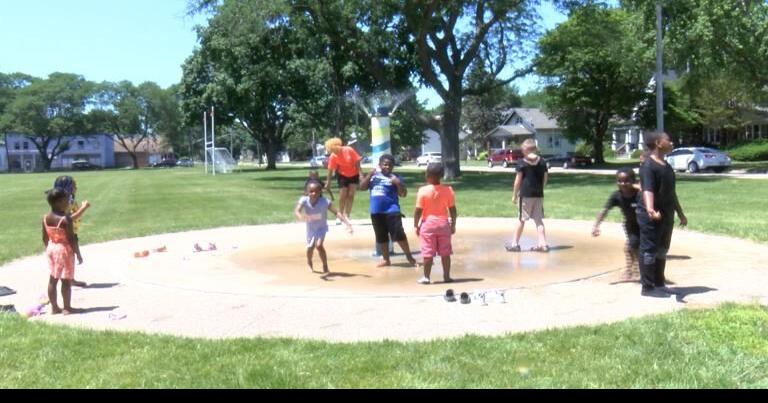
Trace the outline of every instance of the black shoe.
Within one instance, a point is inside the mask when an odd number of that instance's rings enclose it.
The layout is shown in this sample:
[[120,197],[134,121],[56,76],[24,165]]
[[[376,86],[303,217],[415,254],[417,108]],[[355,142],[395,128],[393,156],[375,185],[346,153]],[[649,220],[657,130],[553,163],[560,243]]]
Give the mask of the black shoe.
[[471,300],[469,296],[466,292],[462,292],[460,295],[460,300],[461,304],[468,304],[472,301]]
[[641,291],[641,296],[644,296],[658,298],[668,298],[672,295],[664,290],[665,289],[659,288],[643,288]]
[[452,289],[448,289],[445,293],[444,298],[447,302],[455,302],[456,300],[456,298]]

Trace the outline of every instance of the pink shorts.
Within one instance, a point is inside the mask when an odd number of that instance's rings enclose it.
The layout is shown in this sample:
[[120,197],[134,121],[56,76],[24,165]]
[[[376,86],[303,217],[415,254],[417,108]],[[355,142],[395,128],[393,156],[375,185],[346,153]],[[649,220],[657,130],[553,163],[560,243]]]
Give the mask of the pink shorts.
[[452,255],[451,234],[451,226],[449,222],[446,218],[441,218],[431,217],[422,223],[419,236],[421,248],[421,254],[422,258],[432,258],[437,255],[444,257]]

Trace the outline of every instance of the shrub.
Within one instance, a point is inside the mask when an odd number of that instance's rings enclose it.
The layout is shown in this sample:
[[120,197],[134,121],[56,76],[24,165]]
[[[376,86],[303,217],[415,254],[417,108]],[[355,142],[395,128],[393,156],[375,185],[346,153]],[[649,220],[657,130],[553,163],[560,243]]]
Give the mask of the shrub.
[[632,152],[630,157],[633,159],[639,159],[642,154],[643,154],[643,150],[637,149]]
[[749,142],[739,144],[726,148],[725,150],[734,160],[743,161],[759,161],[768,160],[768,139],[760,139]]
[[488,152],[486,151],[482,151],[484,152],[479,153],[476,158],[477,161],[486,161],[488,158]]

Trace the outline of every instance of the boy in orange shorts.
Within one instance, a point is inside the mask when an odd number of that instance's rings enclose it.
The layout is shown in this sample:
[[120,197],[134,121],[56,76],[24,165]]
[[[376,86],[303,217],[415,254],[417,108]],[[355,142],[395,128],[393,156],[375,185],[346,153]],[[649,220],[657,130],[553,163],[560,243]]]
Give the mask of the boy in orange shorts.
[[[440,181],[444,174],[443,164],[429,164],[426,173],[427,184],[418,190],[414,215],[414,224],[417,235],[419,236],[423,261],[423,277],[417,281],[421,284],[429,284],[434,255],[439,255],[442,261],[444,282],[449,283],[453,281],[450,276],[452,247],[451,242],[451,236],[455,233],[456,227],[457,211],[455,205],[455,196],[452,187],[441,185]],[[450,213],[450,220],[447,218]]]

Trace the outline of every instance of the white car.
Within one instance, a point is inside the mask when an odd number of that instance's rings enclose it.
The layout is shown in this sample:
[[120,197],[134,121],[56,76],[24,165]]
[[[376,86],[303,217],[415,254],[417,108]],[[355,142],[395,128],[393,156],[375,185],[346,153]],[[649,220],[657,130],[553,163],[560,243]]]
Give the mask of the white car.
[[731,158],[723,152],[715,149],[704,147],[683,147],[672,150],[672,152],[666,155],[665,159],[675,171],[687,171],[691,173],[699,172],[700,170],[711,169],[715,172],[723,172],[731,167]]
[[317,156],[312,158],[310,161],[310,167],[314,168],[327,167],[328,161],[328,157],[324,155],[320,155],[322,156]]
[[441,153],[437,152],[428,152],[416,158],[417,166],[428,165],[431,163],[440,163],[442,160]]

